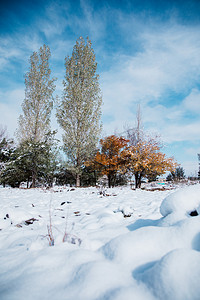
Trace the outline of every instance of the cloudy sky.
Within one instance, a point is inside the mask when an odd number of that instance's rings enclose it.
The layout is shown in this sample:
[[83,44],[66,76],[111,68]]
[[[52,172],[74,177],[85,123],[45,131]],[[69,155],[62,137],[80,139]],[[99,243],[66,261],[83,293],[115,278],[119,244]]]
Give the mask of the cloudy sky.
[[[64,57],[71,54],[76,40],[81,36],[90,38],[96,55],[104,104],[102,108],[103,134],[107,135],[116,132],[123,132],[125,127],[134,127],[137,107],[140,103],[143,123],[146,130],[160,135],[165,145],[164,152],[169,156],[174,156],[183,167],[188,175],[194,174],[198,169],[197,153],[200,153],[200,7],[200,0],[195,1],[129,0],[104,1],[86,0],[51,1],[47,0],[23,1],[14,1],[6,0],[0,3],[0,124],[7,126],[9,134],[12,137],[17,126],[17,120],[21,110],[21,104],[24,98],[24,74],[28,71],[30,55],[45,43],[50,47],[52,55],[51,60],[52,75],[58,78],[56,94],[61,96],[64,73]],[[58,127],[54,119],[51,126]]]

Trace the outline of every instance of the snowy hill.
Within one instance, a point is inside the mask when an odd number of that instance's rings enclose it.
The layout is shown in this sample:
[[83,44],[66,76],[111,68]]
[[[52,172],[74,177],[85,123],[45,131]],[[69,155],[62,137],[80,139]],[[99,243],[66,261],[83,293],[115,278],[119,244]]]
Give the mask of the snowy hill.
[[[0,299],[4,300],[33,299],[87,300],[102,299],[125,300],[142,299],[182,300],[200,299],[200,289],[199,281],[200,275],[200,201],[200,184],[175,190],[157,191],[132,190],[128,188],[120,188],[108,189],[105,196],[100,195],[97,188],[56,188],[52,190],[34,189],[27,190],[23,189],[0,188]],[[52,235],[50,241],[48,235],[48,229]]]

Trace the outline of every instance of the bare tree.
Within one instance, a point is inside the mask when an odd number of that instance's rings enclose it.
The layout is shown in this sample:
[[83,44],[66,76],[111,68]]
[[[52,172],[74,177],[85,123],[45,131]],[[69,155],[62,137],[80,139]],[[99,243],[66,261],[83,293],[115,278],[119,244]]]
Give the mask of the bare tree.
[[126,136],[129,141],[129,146],[128,151],[123,152],[126,163],[127,170],[129,170],[130,174],[134,175],[135,179],[135,188],[141,187],[141,182],[142,178],[146,177],[155,177],[164,174],[166,170],[174,171],[177,165],[173,158],[167,158],[164,153],[161,152],[162,144],[158,136],[153,137],[145,133],[143,127],[140,106],[139,104],[136,115],[136,127],[132,129],[128,129],[126,132],[127,134]]
[[141,111],[140,104],[138,104],[138,106],[136,114],[136,126],[133,128],[126,128],[125,132],[126,136],[126,137],[129,141],[129,144],[133,146],[135,146],[138,142],[142,141],[141,140],[144,136],[144,131],[142,121]]

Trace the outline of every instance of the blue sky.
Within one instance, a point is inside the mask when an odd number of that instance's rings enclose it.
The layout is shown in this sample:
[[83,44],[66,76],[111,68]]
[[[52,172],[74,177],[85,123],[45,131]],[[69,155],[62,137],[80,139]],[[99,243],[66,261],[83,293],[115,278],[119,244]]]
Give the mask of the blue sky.
[[[10,136],[14,135],[18,117],[21,112],[21,104],[24,98],[24,74],[28,71],[29,65],[28,60],[33,51],[37,51],[44,43],[49,45],[52,54],[51,61],[52,75],[58,78],[56,94],[60,95],[62,91],[62,81],[64,77],[64,57],[72,54],[72,49],[78,37],[90,37],[96,56],[104,105],[102,106],[103,136],[117,132],[123,132],[125,127],[134,127],[136,110],[139,102],[142,112],[143,124],[146,130],[160,135],[165,145],[164,151],[169,156],[174,156],[183,167],[188,175],[194,174],[198,170],[197,153],[200,153],[200,7],[200,1],[138,1],[96,1],[89,0],[75,1],[7,1],[0,4],[0,109],[1,115],[0,124],[6,125]],[[54,119],[51,127],[58,127]]]

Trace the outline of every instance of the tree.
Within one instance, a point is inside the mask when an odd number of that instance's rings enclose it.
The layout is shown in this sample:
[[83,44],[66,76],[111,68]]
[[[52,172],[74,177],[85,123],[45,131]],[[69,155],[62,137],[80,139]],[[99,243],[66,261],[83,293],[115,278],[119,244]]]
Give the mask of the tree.
[[66,69],[65,80],[63,81],[64,87],[63,97],[57,107],[57,115],[58,121],[64,132],[63,138],[64,146],[64,150],[72,166],[71,170],[73,171],[76,177],[76,186],[80,186],[80,177],[84,163],[90,156],[95,151],[101,129],[100,119],[101,115],[101,107],[102,101],[97,72],[97,64],[95,60],[95,56],[94,51],[91,46],[91,42],[88,38],[86,43],[83,38],[79,38],[76,43],[73,49],[72,56],[65,58],[65,65]]
[[185,178],[185,172],[183,168],[183,167],[178,166],[175,170],[173,173],[173,171],[169,174],[168,175],[166,179],[168,181],[179,181]]
[[126,129],[125,134],[126,132],[126,137],[129,141],[129,145],[130,145],[134,146],[141,141],[144,137],[145,136],[143,127],[142,123],[142,119],[140,105],[138,105],[136,116],[136,126],[134,128],[130,128]]
[[3,169],[1,173],[1,184],[2,182],[4,186],[5,185],[7,184],[14,188],[15,187],[19,187],[21,182],[24,181],[26,181],[31,175],[27,169],[27,166],[24,161],[24,156],[19,155],[21,154],[20,148],[14,148],[11,154],[9,159],[5,164]]
[[158,137],[153,138],[147,135],[144,130],[142,124],[142,120],[140,106],[139,104],[136,116],[136,127],[132,129],[127,129],[127,137],[129,140],[129,144],[127,148],[121,153],[124,163],[124,172],[128,172],[135,177],[135,187],[140,189],[141,185],[142,178],[157,178],[157,176],[164,174],[167,170],[174,171],[177,165],[173,159],[174,158],[167,158],[164,153],[161,152],[162,145]]
[[[37,156],[39,152],[42,153],[42,148],[38,153],[38,148],[40,144],[42,145],[49,140],[47,137],[50,133],[50,119],[51,113],[53,106],[53,93],[55,89],[54,80],[55,82],[56,78],[50,79],[51,71],[49,65],[49,59],[51,55],[49,47],[45,45],[42,46],[44,47],[40,47],[39,52],[33,52],[30,58],[30,67],[29,72],[26,73],[25,78],[25,98],[22,105],[23,114],[19,118],[19,127],[17,133],[18,139],[20,145],[27,144],[33,145],[32,146],[33,155],[34,159],[31,164],[32,166],[32,186],[35,187],[36,181],[38,174],[38,163]],[[49,145],[47,145],[47,149],[49,149]]]
[[1,182],[1,177],[6,165],[6,164],[10,159],[11,155],[13,151],[13,140],[9,139],[8,140],[6,127],[4,127],[0,125],[0,182],[4,184],[5,187],[5,183]]
[[146,177],[148,181],[149,182],[153,182],[158,180],[158,174],[156,172],[152,172],[151,174],[146,176]]
[[19,146],[14,149],[11,154],[9,161],[5,165],[1,175],[1,182],[4,184],[8,184],[14,187],[19,187],[21,182],[27,182],[27,188],[29,187],[29,183],[32,181],[32,187],[33,185],[33,169],[34,167],[37,174],[37,178],[41,183],[45,184],[52,185],[55,174],[57,167],[57,154],[54,148],[54,138],[51,142],[51,136],[47,135],[48,141],[44,141],[31,143],[30,141],[26,141],[22,142]]
[[126,148],[122,153],[122,157],[124,162],[124,166],[125,172],[129,172],[135,176],[135,187],[140,189],[141,185],[141,179],[150,176],[155,176],[155,174],[158,176],[163,174],[167,171],[174,171],[177,165],[173,158],[167,158],[164,153],[160,152],[161,147],[159,144],[159,142],[152,138],[146,139],[142,138],[139,142]]
[[180,181],[181,180],[185,178],[185,172],[183,168],[184,167],[178,166],[175,171],[175,176],[174,176],[176,180]]
[[87,166],[85,165],[82,171],[81,182],[82,186],[96,186],[99,176],[100,176],[100,172],[99,172],[91,167],[92,166]]
[[11,146],[13,142],[7,138],[6,129],[7,128],[0,125],[0,170],[4,162],[8,160],[9,159]]
[[65,162],[61,161],[58,166],[57,171],[55,175],[56,180],[56,184],[61,185],[67,185],[65,184],[72,186],[70,185],[75,185],[76,181],[75,179],[76,179],[73,175],[73,174],[69,169]]
[[92,166],[95,170],[99,172],[103,175],[107,175],[108,177],[108,184],[110,188],[113,184],[114,185],[117,173],[121,170],[122,163],[121,154],[123,149],[127,146],[128,140],[122,137],[118,137],[114,135],[112,135],[100,140],[101,147],[100,151],[98,151],[92,160],[86,164]]
[[173,176],[171,172],[167,175],[166,180],[167,181],[173,181]]

